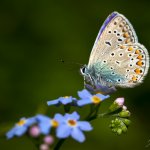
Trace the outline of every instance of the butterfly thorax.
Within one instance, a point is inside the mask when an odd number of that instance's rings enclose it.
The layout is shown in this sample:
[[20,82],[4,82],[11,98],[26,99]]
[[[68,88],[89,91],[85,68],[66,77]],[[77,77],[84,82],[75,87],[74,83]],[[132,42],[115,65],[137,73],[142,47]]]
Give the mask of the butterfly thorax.
[[84,82],[85,88],[86,88],[90,91],[95,93],[98,92],[105,94],[109,94],[115,92],[116,90],[112,83],[108,81],[107,83],[106,80],[103,75],[102,70],[101,71],[99,65],[100,65],[102,64],[98,63],[94,65],[89,67],[85,65],[80,69],[80,71],[84,78]]

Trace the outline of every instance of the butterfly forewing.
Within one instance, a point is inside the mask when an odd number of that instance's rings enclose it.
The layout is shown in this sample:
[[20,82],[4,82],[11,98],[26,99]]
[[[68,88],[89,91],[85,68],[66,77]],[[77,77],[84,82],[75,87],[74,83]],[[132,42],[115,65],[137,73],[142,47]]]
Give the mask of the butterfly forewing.
[[[107,22],[107,23],[105,27],[106,28],[101,31],[100,29],[100,32],[102,32],[100,36],[98,33],[98,36],[94,45],[90,56],[89,63],[88,65],[90,65],[92,64],[101,58],[101,59],[109,53],[110,53],[112,49],[116,49],[119,45],[131,43],[135,43],[138,41],[137,38],[136,34],[132,26],[128,20],[122,15],[116,12],[116,16],[109,21],[111,22]],[[110,18],[111,14],[108,18]],[[112,14],[114,14],[113,12]]]

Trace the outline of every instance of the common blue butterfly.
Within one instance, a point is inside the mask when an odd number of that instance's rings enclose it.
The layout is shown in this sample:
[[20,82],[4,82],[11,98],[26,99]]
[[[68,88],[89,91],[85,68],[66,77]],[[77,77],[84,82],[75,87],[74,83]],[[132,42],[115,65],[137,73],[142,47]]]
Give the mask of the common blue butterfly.
[[81,73],[84,77],[85,83],[85,87],[90,90],[99,91],[105,94],[111,93],[117,90],[115,87],[123,87],[121,88],[133,87],[141,83],[148,71],[149,65],[149,57],[147,49],[142,45],[138,41],[136,33],[131,24],[125,16],[117,12],[114,12],[108,16],[101,28],[99,32],[91,52],[88,65],[84,65],[80,70]]

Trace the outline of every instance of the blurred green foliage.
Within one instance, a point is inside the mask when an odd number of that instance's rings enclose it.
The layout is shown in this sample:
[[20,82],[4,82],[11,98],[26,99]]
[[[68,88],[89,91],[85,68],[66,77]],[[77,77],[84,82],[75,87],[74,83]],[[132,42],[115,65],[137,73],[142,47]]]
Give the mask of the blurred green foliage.
[[[67,95],[71,95],[76,96],[76,91],[83,89],[83,78],[80,76],[79,71],[80,66],[75,64],[76,63],[84,64],[88,62],[90,52],[100,27],[108,15],[115,10],[125,15],[132,23],[137,33],[140,42],[150,49],[150,1],[145,0],[139,1],[131,0],[107,0],[103,1],[99,0],[81,0],[83,1],[75,0],[71,1],[67,0],[63,1],[53,0],[20,0],[1,0],[0,3],[0,85],[0,131],[2,135],[6,129],[7,129],[22,116],[28,117],[40,113],[45,113],[47,108],[51,117],[56,112],[60,112],[60,109],[54,107],[48,108],[46,105],[46,101],[50,99],[54,99],[60,96]],[[107,149],[124,150],[129,149],[144,150],[150,135],[150,90],[149,86],[150,80],[150,75],[148,74],[142,85],[132,89],[119,89],[102,107],[102,111],[110,104],[112,100],[120,96],[124,96],[126,100],[126,104],[132,115],[131,119],[132,123],[127,134],[120,136],[114,135],[108,127],[110,119],[93,120],[94,131],[87,133],[87,142],[80,144],[70,139],[67,140],[62,149],[67,150],[84,149],[89,150],[94,149]],[[0,149],[3,150],[35,150],[34,145],[25,137],[8,141],[3,136],[0,140]],[[59,59],[63,59],[66,63],[61,63]],[[84,115],[83,110],[79,110]]]

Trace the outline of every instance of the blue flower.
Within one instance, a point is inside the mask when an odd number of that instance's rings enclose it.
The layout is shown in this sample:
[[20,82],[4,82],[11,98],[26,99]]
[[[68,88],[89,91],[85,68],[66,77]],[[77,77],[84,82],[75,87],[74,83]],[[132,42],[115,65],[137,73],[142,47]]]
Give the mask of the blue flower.
[[93,104],[91,103],[95,104],[99,104],[99,103],[107,98],[109,98],[109,95],[98,94],[94,95],[93,95],[85,89],[83,90],[78,92],[78,95],[81,99],[77,102],[78,106],[83,106],[89,104]]
[[28,129],[30,126],[36,123],[36,121],[35,117],[32,117],[27,119],[25,118],[21,118],[19,122],[17,123],[16,124],[11,130],[6,133],[7,138],[10,139],[15,136],[15,135],[19,137],[23,135]]
[[65,104],[70,104],[74,105],[76,101],[76,99],[71,96],[64,96],[66,97],[61,97],[55,100],[48,101],[47,103],[50,107],[50,105],[54,105],[59,106],[60,104],[67,105]]
[[56,114],[55,117],[56,120],[59,120],[59,125],[56,130],[56,136],[59,138],[66,138],[70,136],[74,139],[78,141],[79,142],[83,142],[85,139],[85,137],[82,131],[91,131],[93,129],[89,122],[85,121],[77,121],[81,118],[80,117],[77,112],[73,112],[72,114],[66,114],[63,116],[60,114]]
[[40,130],[40,132],[46,135],[50,133],[52,127],[57,127],[58,126],[58,122],[54,119],[56,118],[52,119],[46,116],[42,115],[37,115],[36,117]]

